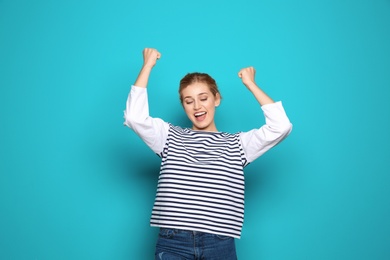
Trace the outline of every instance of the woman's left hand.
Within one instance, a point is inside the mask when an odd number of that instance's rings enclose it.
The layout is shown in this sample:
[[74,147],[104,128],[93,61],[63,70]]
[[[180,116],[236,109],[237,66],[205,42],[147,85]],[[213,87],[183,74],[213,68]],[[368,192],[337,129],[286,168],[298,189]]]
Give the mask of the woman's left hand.
[[238,75],[241,79],[244,85],[248,87],[249,86],[252,84],[255,84],[255,75],[256,71],[254,67],[249,67],[241,69],[238,73]]

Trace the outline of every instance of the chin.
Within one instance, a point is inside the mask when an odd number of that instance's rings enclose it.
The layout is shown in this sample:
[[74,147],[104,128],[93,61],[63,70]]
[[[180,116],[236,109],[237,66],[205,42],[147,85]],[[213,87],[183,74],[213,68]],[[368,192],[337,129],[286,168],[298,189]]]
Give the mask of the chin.
[[194,125],[194,128],[198,130],[204,131],[208,131],[206,130],[211,126],[209,125]]

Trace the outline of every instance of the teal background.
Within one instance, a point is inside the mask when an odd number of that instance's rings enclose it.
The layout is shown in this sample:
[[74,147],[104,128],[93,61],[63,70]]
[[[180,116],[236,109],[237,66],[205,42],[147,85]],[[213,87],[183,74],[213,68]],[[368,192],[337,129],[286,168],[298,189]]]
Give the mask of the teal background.
[[149,218],[154,198],[160,159],[130,130],[123,126],[123,111],[130,85],[134,82],[142,62],[142,48],[155,47],[163,54],[151,76],[149,88],[151,115],[184,126],[189,124],[178,100],[178,82],[185,73],[195,71],[207,72],[217,80],[223,95],[222,105],[218,109],[216,121],[219,130],[235,132],[250,130],[264,123],[259,106],[237,77],[237,73],[242,67],[255,66],[257,70],[257,83],[276,100],[281,100],[294,126],[293,131],[286,140],[246,168],[246,214],[242,238],[236,241],[239,259],[390,259],[390,163],[389,156],[390,138],[390,0],[272,1],[178,1],[100,1],[0,0],[0,259],[152,259],[158,229],[149,227]]

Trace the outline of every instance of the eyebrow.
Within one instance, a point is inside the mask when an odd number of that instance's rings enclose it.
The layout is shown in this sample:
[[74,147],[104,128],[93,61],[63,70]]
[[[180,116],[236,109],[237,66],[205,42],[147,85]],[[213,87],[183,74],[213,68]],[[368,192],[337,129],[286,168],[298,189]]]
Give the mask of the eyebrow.
[[[206,94],[209,94],[206,92],[201,92],[203,93],[199,93],[198,96]],[[184,99],[189,98],[193,98],[191,96],[188,96],[184,97]]]

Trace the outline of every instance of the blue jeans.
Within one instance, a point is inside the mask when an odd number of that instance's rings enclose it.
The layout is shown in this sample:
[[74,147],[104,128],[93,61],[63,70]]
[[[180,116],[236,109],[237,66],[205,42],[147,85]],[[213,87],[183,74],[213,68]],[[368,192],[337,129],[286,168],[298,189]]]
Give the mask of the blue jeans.
[[180,230],[176,229],[160,228],[159,236],[157,241],[155,255],[155,260],[211,260],[237,260],[235,245],[235,240],[231,237],[212,234],[194,231]]

